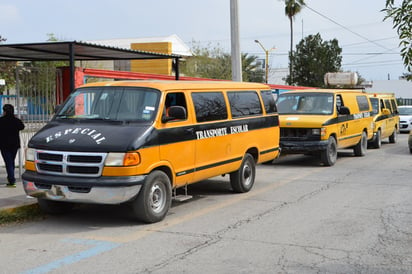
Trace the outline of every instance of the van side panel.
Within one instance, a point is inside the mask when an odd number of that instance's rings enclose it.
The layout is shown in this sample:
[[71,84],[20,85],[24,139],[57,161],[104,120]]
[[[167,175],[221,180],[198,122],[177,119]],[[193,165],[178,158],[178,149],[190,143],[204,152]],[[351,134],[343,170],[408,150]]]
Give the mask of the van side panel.
[[[197,181],[210,177],[233,172],[239,168],[244,156],[248,149],[255,149],[257,153],[256,159],[261,161],[268,161],[277,157],[279,150],[278,146],[273,146],[273,139],[279,136],[279,129],[274,130],[274,124],[278,124],[278,117],[274,115],[272,116],[265,116],[221,122],[222,123],[212,123],[204,124],[196,128],[197,136],[195,161],[196,169],[194,180]],[[209,132],[218,134],[219,136],[208,135]]]

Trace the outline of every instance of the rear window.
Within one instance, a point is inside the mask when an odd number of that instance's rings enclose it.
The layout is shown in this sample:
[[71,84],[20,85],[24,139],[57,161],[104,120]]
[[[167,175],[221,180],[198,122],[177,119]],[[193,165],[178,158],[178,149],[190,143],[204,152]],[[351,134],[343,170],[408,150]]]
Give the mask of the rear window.
[[360,96],[360,95],[356,97],[358,106],[360,111],[368,111],[370,107],[369,106],[369,102],[367,96]]
[[250,116],[255,115],[262,114],[262,110],[261,103],[259,99],[258,94],[254,91],[232,91],[227,93],[229,101],[232,117],[237,118],[237,117]]
[[266,113],[273,113],[277,112],[276,104],[275,101],[274,96],[271,90],[264,90],[266,91],[261,91],[261,97],[262,97]]

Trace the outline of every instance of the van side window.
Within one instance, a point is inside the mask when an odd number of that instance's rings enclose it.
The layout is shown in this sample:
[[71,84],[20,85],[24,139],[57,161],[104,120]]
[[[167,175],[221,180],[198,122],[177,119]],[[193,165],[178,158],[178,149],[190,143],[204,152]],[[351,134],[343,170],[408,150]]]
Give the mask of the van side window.
[[259,99],[258,94],[254,91],[232,91],[227,93],[229,101],[232,117],[236,118],[237,117],[248,116],[253,115],[262,114],[262,110],[261,103]]
[[391,103],[393,112],[391,113],[398,114],[397,104],[396,103],[394,99],[391,99]]
[[261,91],[261,96],[263,100],[264,106],[267,114],[268,113],[273,113],[277,112],[277,110],[275,100],[271,90],[265,90]]
[[362,96],[356,96],[357,103],[360,111],[368,111],[370,107],[369,102],[367,96],[360,95]]
[[392,114],[392,107],[389,99],[385,99],[385,108],[387,108]]
[[186,109],[187,111],[187,108],[185,96],[183,92],[176,92],[174,93],[169,93],[166,95],[164,112],[163,113],[164,116],[168,117],[168,109],[172,106],[180,106]]
[[343,106],[343,102],[341,96],[342,95],[336,95],[336,106],[338,113],[339,111],[341,106]]
[[196,114],[196,118],[197,122],[202,122],[220,120],[224,120],[228,118],[227,108],[226,105],[223,94],[222,92],[207,92],[195,93],[195,92],[191,94],[194,105]]
[[382,111],[385,107],[384,101],[381,99],[380,102],[380,110]]

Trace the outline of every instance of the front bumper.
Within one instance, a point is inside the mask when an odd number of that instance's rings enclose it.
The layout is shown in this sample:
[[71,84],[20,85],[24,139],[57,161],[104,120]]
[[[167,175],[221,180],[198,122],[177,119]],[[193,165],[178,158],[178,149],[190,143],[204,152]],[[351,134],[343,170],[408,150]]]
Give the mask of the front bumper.
[[30,196],[37,198],[60,201],[86,203],[109,204],[119,204],[130,200],[136,196],[139,192],[141,187],[145,181],[146,175],[118,177],[100,177],[96,178],[78,177],[69,177],[40,174],[32,171],[25,171],[22,176],[24,191]]
[[302,154],[321,151],[326,150],[328,145],[328,141],[327,140],[319,141],[284,141],[280,140],[280,145],[282,153],[289,154]]

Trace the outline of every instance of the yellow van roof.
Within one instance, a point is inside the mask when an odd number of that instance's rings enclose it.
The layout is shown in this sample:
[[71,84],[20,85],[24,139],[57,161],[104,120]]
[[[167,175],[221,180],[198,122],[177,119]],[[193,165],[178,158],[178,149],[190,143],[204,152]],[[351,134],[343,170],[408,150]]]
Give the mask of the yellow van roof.
[[244,89],[270,89],[270,87],[264,84],[259,83],[243,82],[221,81],[176,81],[154,80],[135,80],[131,81],[113,81],[99,82],[82,85],[81,87],[109,86],[116,86],[139,87],[149,87],[163,90],[184,89],[235,89],[239,88]]

